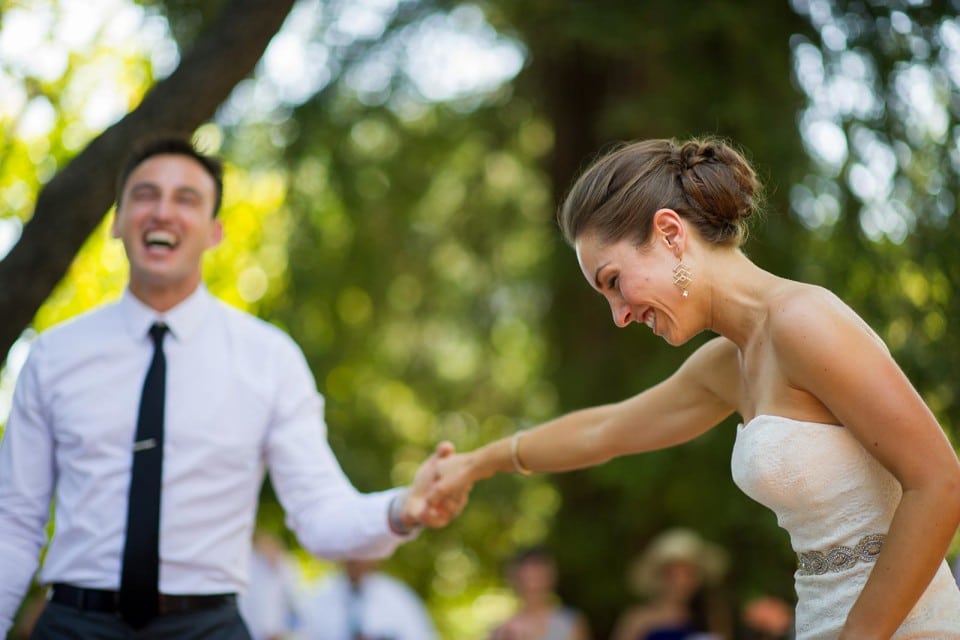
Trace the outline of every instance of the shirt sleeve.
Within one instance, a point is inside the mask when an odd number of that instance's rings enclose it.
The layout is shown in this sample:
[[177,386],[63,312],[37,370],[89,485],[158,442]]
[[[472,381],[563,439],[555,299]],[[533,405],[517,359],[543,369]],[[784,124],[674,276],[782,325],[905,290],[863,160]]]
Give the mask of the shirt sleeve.
[[398,545],[414,536],[400,536],[392,532],[388,523],[388,507],[398,489],[365,494],[356,490],[344,473],[329,446],[323,412],[323,399],[317,391],[315,381],[299,348],[293,347],[282,366],[282,381],[277,387],[273,419],[267,435],[267,463],[272,483],[285,512],[288,527],[295,533],[302,546],[314,555],[331,560],[346,558],[378,558],[390,555]]
[[53,458],[53,437],[42,397],[43,391],[38,370],[42,346],[39,339],[32,345],[29,357],[20,374],[15,388],[11,413],[0,446],[0,562],[3,578],[0,582],[0,638],[5,637],[16,613],[38,567],[40,551],[46,539],[45,527],[48,520],[51,499],[55,478]]

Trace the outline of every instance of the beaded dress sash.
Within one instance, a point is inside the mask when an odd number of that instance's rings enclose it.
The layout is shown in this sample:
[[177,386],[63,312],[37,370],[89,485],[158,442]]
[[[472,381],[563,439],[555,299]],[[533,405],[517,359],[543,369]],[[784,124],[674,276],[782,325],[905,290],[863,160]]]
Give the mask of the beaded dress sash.
[[854,547],[842,546],[835,547],[826,551],[809,551],[797,553],[799,575],[820,575],[830,572],[840,572],[851,568],[860,562],[873,563],[881,552],[886,536],[882,534],[873,534],[862,537]]

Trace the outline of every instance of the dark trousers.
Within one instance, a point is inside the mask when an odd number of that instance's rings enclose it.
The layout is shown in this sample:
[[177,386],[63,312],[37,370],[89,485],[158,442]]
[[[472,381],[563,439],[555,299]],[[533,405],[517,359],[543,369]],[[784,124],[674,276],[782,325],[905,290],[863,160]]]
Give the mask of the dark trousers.
[[235,603],[187,613],[173,613],[157,617],[141,630],[134,630],[114,613],[83,611],[53,602],[48,602],[39,618],[31,636],[31,640],[252,640]]

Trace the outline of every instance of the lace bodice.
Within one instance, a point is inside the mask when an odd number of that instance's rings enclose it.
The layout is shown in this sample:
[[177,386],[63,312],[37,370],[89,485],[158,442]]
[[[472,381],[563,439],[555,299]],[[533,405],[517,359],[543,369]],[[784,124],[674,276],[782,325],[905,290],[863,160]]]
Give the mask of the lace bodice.
[[[731,462],[734,481],[747,495],[775,511],[779,525],[788,531],[793,548],[805,561],[795,575],[798,600],[796,623],[798,640],[831,640],[837,637],[849,611],[870,574],[882,534],[886,533],[901,496],[900,483],[843,427],[761,414],[745,425],[739,426]],[[899,640],[919,638],[960,639],[960,592],[944,562],[932,583],[895,637]]]

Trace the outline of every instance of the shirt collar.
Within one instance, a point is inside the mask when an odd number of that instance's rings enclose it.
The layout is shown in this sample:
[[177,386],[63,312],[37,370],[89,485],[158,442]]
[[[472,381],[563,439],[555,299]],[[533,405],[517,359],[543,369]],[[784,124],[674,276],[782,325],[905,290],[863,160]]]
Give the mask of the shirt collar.
[[145,304],[133,295],[127,287],[119,302],[127,329],[132,337],[140,339],[148,335],[149,328],[156,322],[162,322],[168,326],[171,335],[178,341],[184,341],[194,334],[213,302],[213,298],[204,285],[200,284],[194,292],[176,306],[165,312],[159,312]]

